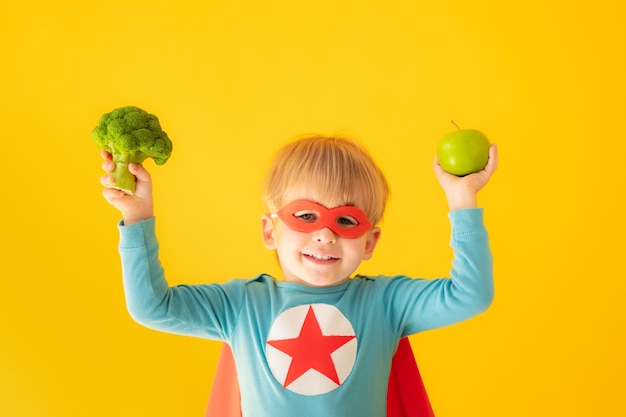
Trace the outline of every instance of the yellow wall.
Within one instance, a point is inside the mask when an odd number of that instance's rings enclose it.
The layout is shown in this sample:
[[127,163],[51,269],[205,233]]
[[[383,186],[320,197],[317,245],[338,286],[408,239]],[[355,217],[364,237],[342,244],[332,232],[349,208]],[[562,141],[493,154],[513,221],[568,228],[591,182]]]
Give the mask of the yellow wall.
[[153,332],[133,323],[125,311],[116,246],[118,214],[100,198],[100,156],[89,135],[102,112],[133,103],[158,115],[175,144],[174,155],[165,167],[148,163],[154,176],[161,253],[171,283],[196,283],[277,272],[273,257],[261,244],[258,221],[261,210],[259,184],[270,155],[285,141],[304,132],[339,133],[357,137],[376,155],[393,185],[393,195],[377,254],[360,271],[432,277],[448,273],[450,257],[445,202],[430,167],[437,138],[451,129],[450,118],[462,126],[482,129],[500,145],[501,167],[482,196],[496,261],[497,299],[488,313],[466,323],[419,335],[412,339],[438,417],[469,416],[625,416],[625,361],[624,182],[626,148],[623,135],[626,58],[625,7],[618,1],[389,0],[247,1],[43,1],[4,2],[0,9],[0,184],[2,224],[0,323],[0,415],[22,417],[201,416],[209,393],[218,343]]

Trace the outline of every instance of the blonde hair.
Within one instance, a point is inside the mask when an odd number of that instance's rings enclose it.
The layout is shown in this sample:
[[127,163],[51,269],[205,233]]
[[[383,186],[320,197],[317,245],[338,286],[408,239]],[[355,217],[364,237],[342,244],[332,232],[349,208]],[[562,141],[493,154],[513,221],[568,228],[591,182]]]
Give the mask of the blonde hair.
[[272,214],[290,201],[282,201],[291,194],[300,192],[311,193],[316,201],[328,204],[332,207],[340,205],[356,205],[364,211],[372,224],[376,224],[382,219],[390,190],[384,175],[366,150],[353,141],[338,137],[310,136],[295,141],[286,145],[277,153],[265,179],[263,197],[268,211]]

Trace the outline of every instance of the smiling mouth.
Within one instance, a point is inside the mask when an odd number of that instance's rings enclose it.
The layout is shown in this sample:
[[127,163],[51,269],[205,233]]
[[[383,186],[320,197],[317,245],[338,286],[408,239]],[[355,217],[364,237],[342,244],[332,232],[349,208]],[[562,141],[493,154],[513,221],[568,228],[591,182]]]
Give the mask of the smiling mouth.
[[309,254],[304,254],[304,256],[313,260],[320,261],[330,261],[337,260],[340,258],[335,258],[335,257],[323,255]]

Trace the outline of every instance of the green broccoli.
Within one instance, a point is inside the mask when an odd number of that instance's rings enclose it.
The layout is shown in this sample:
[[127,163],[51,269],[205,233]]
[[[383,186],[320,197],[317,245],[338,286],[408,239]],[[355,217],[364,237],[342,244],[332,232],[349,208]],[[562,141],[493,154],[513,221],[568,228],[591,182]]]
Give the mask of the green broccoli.
[[100,118],[98,126],[92,130],[92,137],[98,147],[111,153],[116,168],[111,174],[115,182],[109,187],[119,189],[128,194],[134,194],[136,181],[135,177],[128,170],[128,163],[141,164],[146,158],[153,158],[157,165],[162,165],[169,159],[172,149],[172,144],[166,132],[162,130],[157,117],[137,107],[131,106],[125,106],[105,114]]

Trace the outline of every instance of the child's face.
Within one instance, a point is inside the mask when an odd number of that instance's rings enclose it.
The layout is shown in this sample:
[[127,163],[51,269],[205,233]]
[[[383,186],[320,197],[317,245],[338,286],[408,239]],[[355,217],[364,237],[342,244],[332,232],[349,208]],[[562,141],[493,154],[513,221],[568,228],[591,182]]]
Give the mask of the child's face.
[[308,286],[328,286],[337,285],[347,281],[364,259],[369,259],[380,236],[380,229],[371,227],[364,213],[354,206],[327,207],[323,202],[315,202],[303,195],[293,199],[287,200],[287,204],[279,210],[280,214],[266,215],[262,217],[263,236],[265,245],[268,249],[276,249],[285,281],[297,282]]

